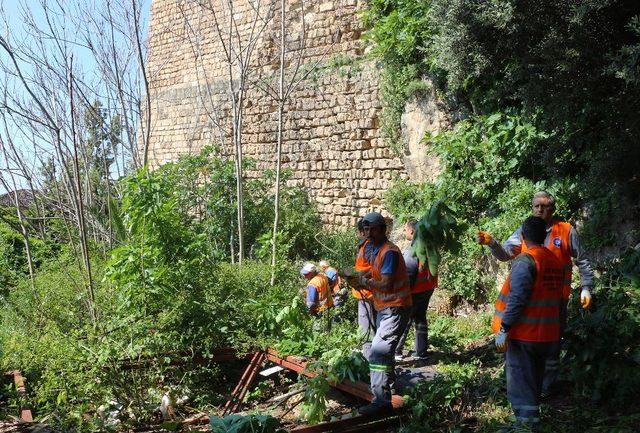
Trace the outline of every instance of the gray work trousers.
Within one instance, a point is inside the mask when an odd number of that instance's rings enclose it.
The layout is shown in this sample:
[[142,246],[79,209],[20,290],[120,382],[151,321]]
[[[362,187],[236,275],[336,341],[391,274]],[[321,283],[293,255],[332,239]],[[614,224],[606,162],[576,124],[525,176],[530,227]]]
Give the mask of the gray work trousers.
[[412,324],[415,324],[415,336],[414,349],[417,356],[422,357],[427,356],[428,346],[428,330],[427,311],[429,303],[433,290],[411,295],[413,303],[411,309],[411,314],[405,330],[402,334],[395,352],[401,354],[404,345]]
[[509,340],[507,344],[506,365],[507,398],[511,405],[517,422],[535,426],[540,423],[539,406],[540,393],[541,393],[546,361],[557,349],[559,342],[527,342],[519,340]]
[[369,299],[363,298],[365,299],[358,299],[358,323],[360,331],[365,337],[365,341],[371,341],[375,334],[376,330],[376,312],[373,306],[373,301],[370,297]]
[[387,307],[377,312],[377,329],[369,350],[365,355],[369,361],[371,390],[374,396],[372,403],[379,405],[391,405],[391,385],[395,377],[395,370],[394,353],[401,335],[406,326],[410,312],[410,308],[400,307]]
[[[550,393],[551,388],[557,379],[560,363],[561,347],[561,343],[559,343],[546,361],[545,366],[544,377],[542,387],[542,392],[546,394]],[[560,341],[562,341],[567,322],[567,303],[563,301],[560,308]]]

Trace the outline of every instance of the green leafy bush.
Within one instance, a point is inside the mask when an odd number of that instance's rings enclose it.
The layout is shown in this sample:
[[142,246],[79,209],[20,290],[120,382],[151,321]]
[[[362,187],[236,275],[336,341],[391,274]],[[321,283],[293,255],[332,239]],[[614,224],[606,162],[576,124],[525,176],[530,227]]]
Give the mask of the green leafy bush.
[[441,201],[437,201],[431,207],[427,213],[418,221],[412,243],[411,247],[414,254],[422,264],[427,264],[431,275],[438,276],[438,269],[441,259],[441,250],[448,251],[452,254],[458,254],[462,245],[459,239],[461,233],[467,229],[466,224],[458,222],[456,218],[456,214]]
[[451,364],[447,365],[441,364],[437,367],[440,372],[433,380],[421,382],[412,389],[409,395],[405,399],[405,403],[410,415],[409,422],[399,431],[403,432],[422,432],[427,433],[441,431],[445,422],[452,422],[454,425],[459,422],[468,403],[470,388],[483,379],[478,376],[478,366],[471,363],[466,364]]
[[[216,348],[228,346],[249,350],[273,343],[279,336],[310,335],[312,323],[300,291],[304,284],[289,257],[314,254],[317,242],[314,236],[319,227],[319,218],[300,189],[284,188],[282,211],[282,245],[277,284],[269,285],[271,270],[269,264],[248,260],[241,265],[231,263],[235,215],[232,192],[235,184],[232,163],[216,158],[207,150],[200,155],[185,157],[152,173],[140,171],[121,181],[123,196],[117,212],[121,220],[122,236],[105,264],[100,254],[92,254],[98,322],[90,321],[85,277],[81,263],[71,248],[57,259],[44,261],[36,276],[34,291],[21,267],[16,289],[8,292],[0,309],[2,352],[0,364],[5,369],[20,368],[25,372],[33,390],[33,406],[41,413],[51,413],[53,423],[63,427],[82,430],[106,428],[105,420],[98,409],[113,401],[128,408],[118,414],[124,424],[151,419],[164,392],[190,394],[192,403],[206,409],[223,398],[224,384],[213,391],[210,385],[222,379],[216,364],[205,361]],[[257,246],[262,235],[271,231],[273,197],[269,194],[267,181],[247,181],[247,241],[249,246]],[[20,242],[6,243],[20,249]]]
[[286,433],[285,429],[280,428],[280,421],[274,418],[266,415],[250,415],[246,416],[242,415],[232,414],[222,418],[214,416],[210,417],[210,425],[212,433]]
[[579,394],[614,407],[624,407],[634,400],[640,383],[640,287],[612,275],[602,279],[600,285],[594,293],[595,304],[589,311],[582,311],[575,299],[570,308],[570,317],[565,338],[567,349],[565,357],[566,372]]

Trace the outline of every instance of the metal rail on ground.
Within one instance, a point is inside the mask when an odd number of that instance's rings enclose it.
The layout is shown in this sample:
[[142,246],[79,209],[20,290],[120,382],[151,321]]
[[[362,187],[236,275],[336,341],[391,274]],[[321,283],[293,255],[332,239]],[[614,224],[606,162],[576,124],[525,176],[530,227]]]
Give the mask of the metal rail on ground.
[[27,406],[25,401],[27,397],[26,384],[26,379],[24,378],[19,370],[14,370],[9,372],[5,373],[5,375],[13,377],[14,384],[16,389],[16,392],[20,406],[20,418],[22,421],[32,423],[33,421],[33,415],[31,409]]

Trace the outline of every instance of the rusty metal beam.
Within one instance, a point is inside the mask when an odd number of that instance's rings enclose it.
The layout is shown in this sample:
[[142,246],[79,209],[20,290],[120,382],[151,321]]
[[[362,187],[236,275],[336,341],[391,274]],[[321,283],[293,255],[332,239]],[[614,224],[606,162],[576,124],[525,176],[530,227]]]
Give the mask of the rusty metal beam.
[[230,398],[226,403],[223,410],[223,415],[236,412],[239,408],[248,390],[256,379],[258,371],[265,360],[266,356],[265,352],[259,351],[254,354],[250,362],[233,391]]
[[[25,383],[26,381],[19,370],[15,370],[7,374],[11,374],[13,377],[17,395],[18,399],[21,403],[27,398],[26,385]],[[33,416],[30,408],[20,403],[20,419],[25,422],[33,423]]]
[[[307,368],[307,363],[296,357],[291,356],[281,357],[274,349],[267,349],[267,359],[274,363],[308,377],[315,377],[317,374]],[[370,391],[369,384],[361,381],[355,382],[346,380],[340,383],[330,383],[330,385],[342,391],[367,401],[373,401],[373,395]],[[401,396],[394,395],[392,398],[392,405],[394,409],[400,408],[403,404],[403,400]]]

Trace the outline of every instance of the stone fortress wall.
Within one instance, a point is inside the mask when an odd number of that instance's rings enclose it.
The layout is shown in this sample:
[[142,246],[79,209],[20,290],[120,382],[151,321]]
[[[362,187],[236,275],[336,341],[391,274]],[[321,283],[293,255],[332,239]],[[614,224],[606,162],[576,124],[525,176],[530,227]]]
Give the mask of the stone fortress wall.
[[[364,31],[359,14],[365,0],[286,0],[287,81],[299,63],[304,76],[290,96],[286,105],[283,139],[283,167],[292,171],[287,183],[304,187],[316,203],[324,224],[336,228],[352,227],[358,217],[368,211],[382,209],[382,196],[395,176],[407,178],[407,169],[421,171],[425,164],[408,159],[426,128],[439,129],[442,117],[428,104],[414,102],[403,123],[406,157],[401,159],[382,141],[380,129],[379,67],[367,58],[361,36]],[[148,65],[151,93],[151,127],[150,160],[152,167],[175,160],[183,153],[197,153],[204,145],[217,145],[225,155],[232,155],[230,136],[229,72],[215,19],[223,35],[227,37],[229,14],[221,0],[153,0],[149,36]],[[234,35],[240,35],[242,49],[246,50],[249,42],[263,25],[249,66],[251,81],[244,104],[243,153],[257,163],[255,169],[245,173],[250,177],[260,176],[267,170],[274,168],[277,126],[277,100],[264,89],[277,85],[280,18],[279,1],[263,0],[256,21],[256,0],[233,0]]]

